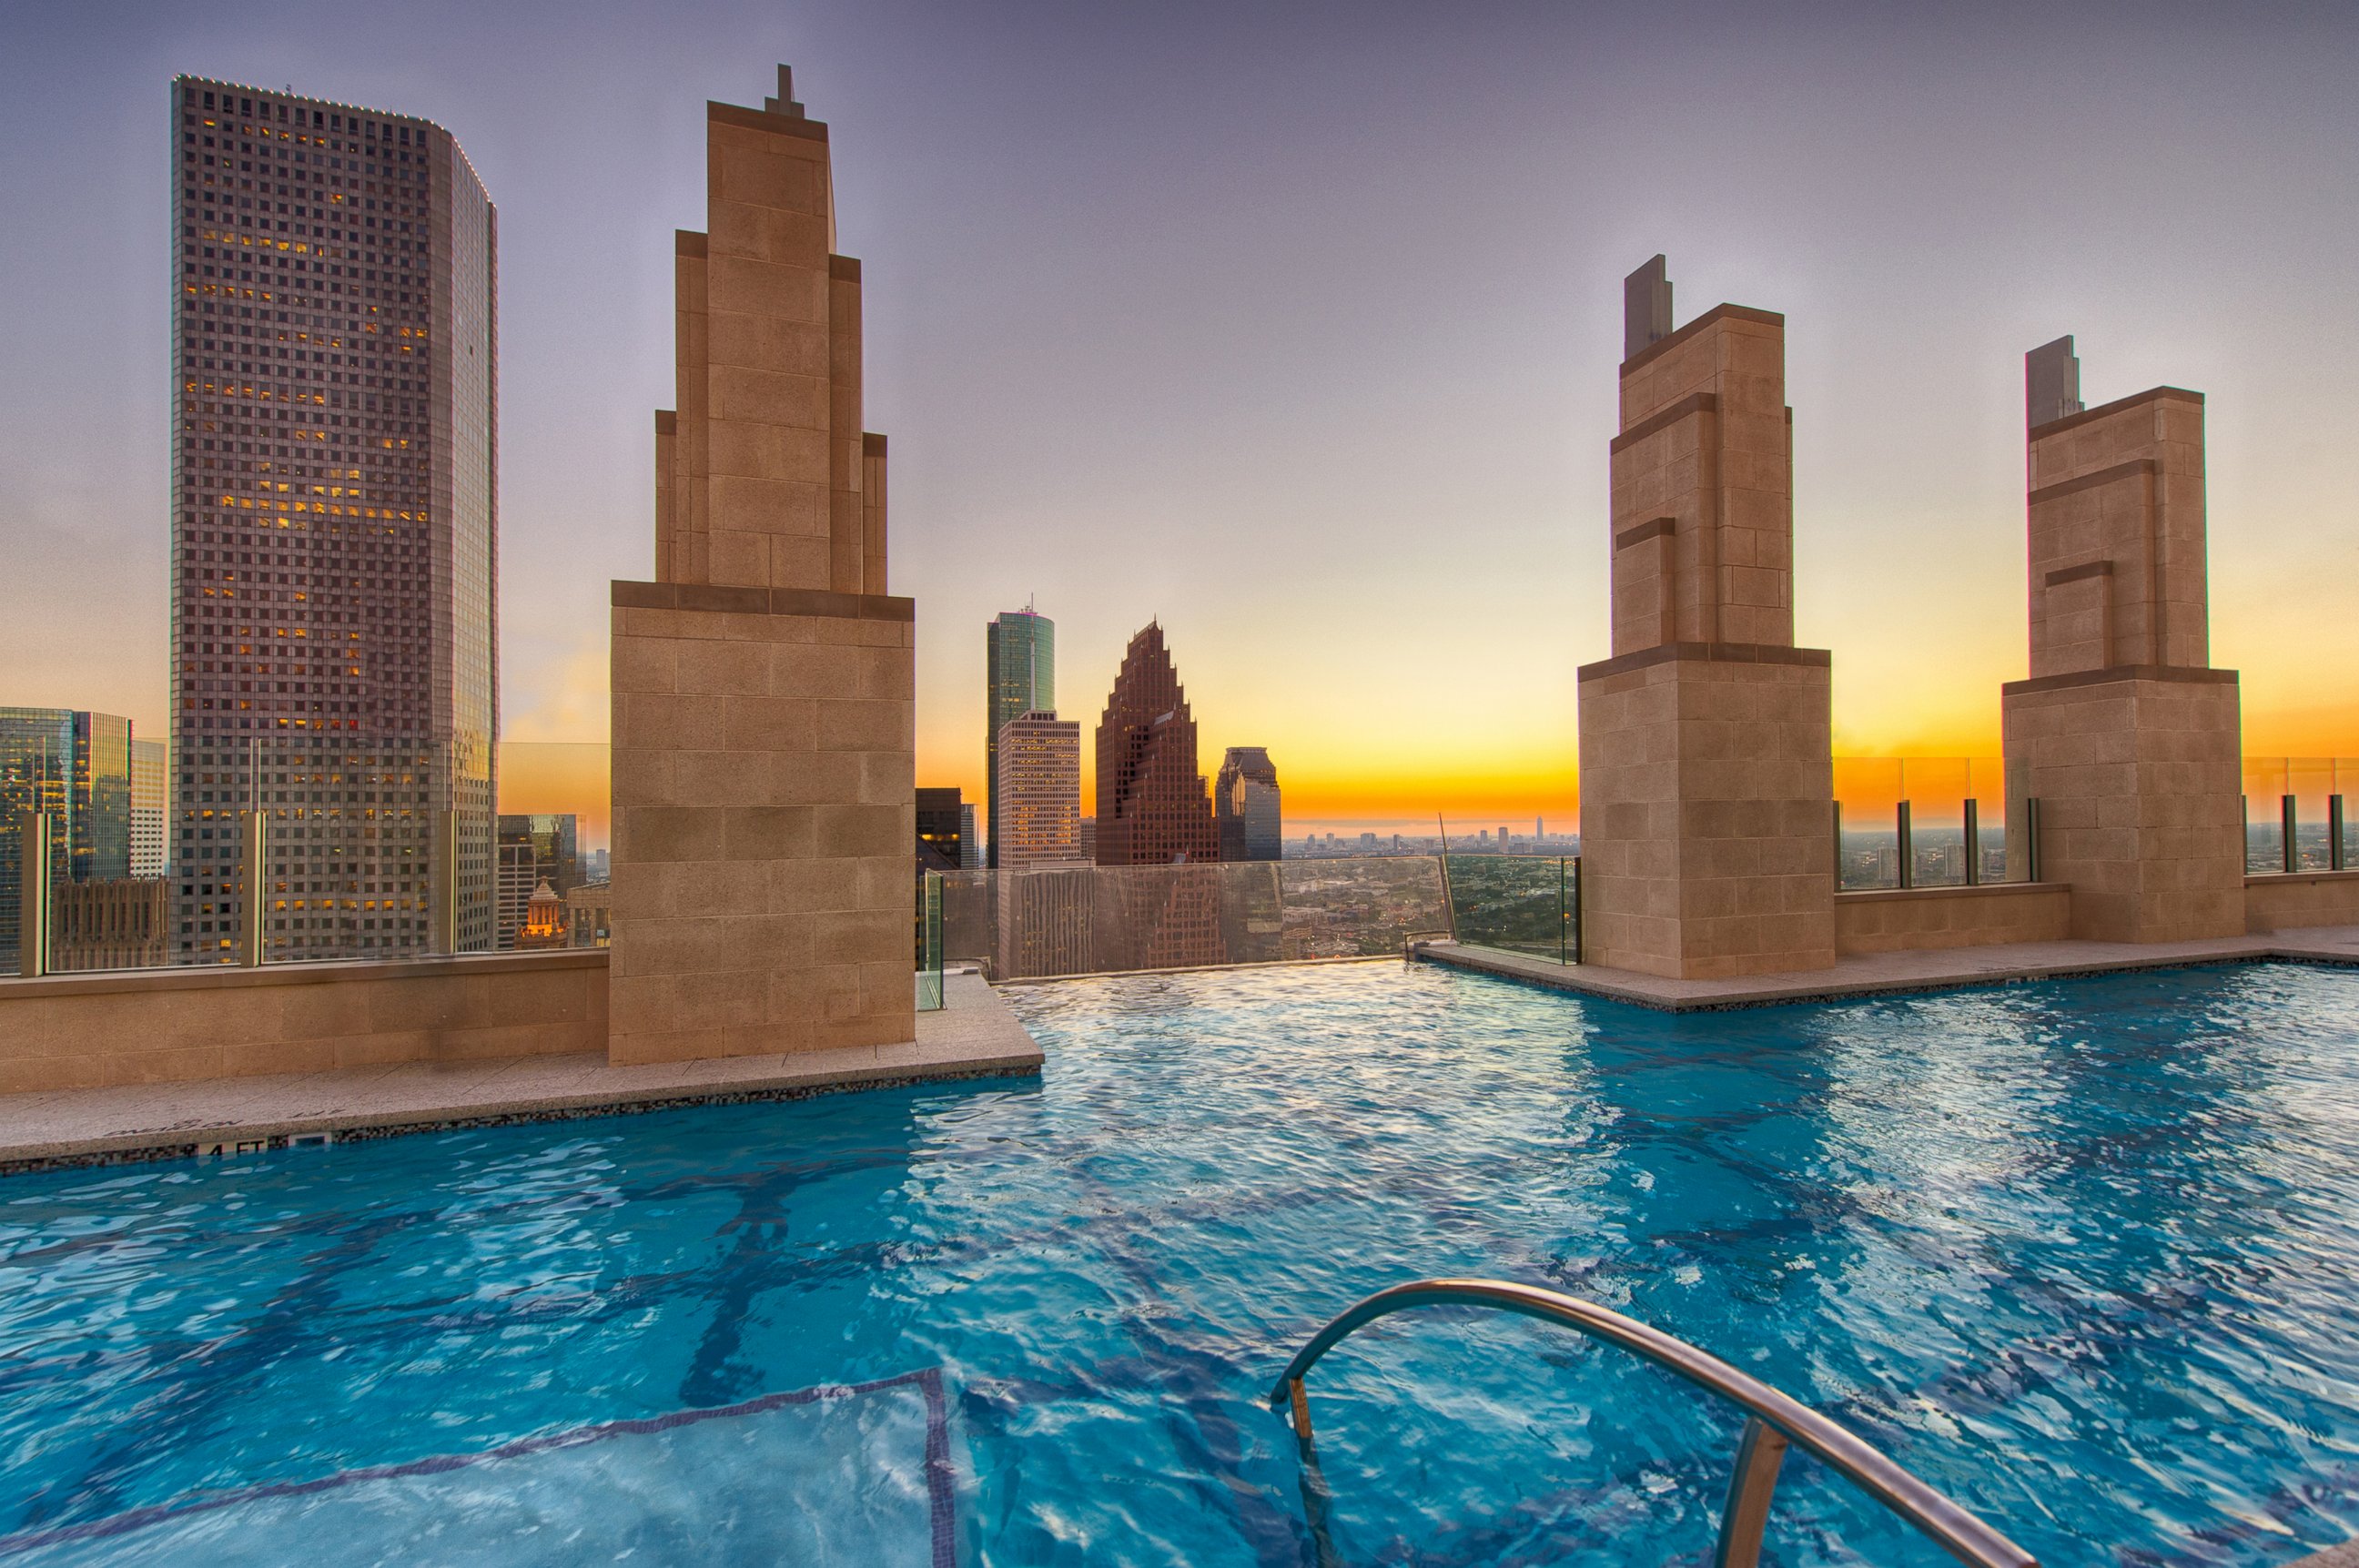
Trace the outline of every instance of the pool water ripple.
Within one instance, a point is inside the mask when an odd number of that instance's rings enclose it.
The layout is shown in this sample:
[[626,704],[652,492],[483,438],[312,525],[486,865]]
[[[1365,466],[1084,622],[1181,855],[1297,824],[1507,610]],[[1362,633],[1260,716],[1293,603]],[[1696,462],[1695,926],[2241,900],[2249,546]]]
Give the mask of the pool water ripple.
[[[2185,971],[1845,1004],[1674,1018],[1423,967],[1358,966],[1076,981],[1006,992],[1049,1053],[1042,1078],[443,1134],[222,1161],[16,1177],[0,1187],[0,1565],[31,1532],[453,1455],[522,1452],[549,1435],[742,1406],[745,1422],[819,1421],[835,1387],[940,1377],[958,1562],[996,1564],[1449,1564],[1706,1562],[1739,1421],[1635,1361],[1531,1323],[1450,1311],[1397,1318],[1355,1337],[1313,1376],[1321,1443],[1314,1474],[1260,1396],[1301,1338],[1364,1293],[1420,1275],[1490,1273],[1586,1294],[1695,1342],[1849,1423],[2053,1563],[2267,1565],[2359,1530],[2359,974],[2285,966]],[[561,1468],[501,1497],[373,1481],[364,1514],[305,1500],[242,1537],[228,1508],[208,1551],[248,1541],[260,1562],[310,1530],[353,1561],[355,1516],[402,1562],[477,1526],[515,1531],[541,1507],[593,1556],[677,1562],[680,1519],[744,1519],[796,1465],[795,1508],[850,1519],[904,1519],[911,1475],[939,1473],[906,1417],[850,1413],[810,1427],[626,1452],[631,1496],[568,1499]],[[1781,1486],[1767,1556],[1780,1565],[1946,1561],[1807,1460]],[[883,1535],[854,1536],[827,1561],[897,1561]]]

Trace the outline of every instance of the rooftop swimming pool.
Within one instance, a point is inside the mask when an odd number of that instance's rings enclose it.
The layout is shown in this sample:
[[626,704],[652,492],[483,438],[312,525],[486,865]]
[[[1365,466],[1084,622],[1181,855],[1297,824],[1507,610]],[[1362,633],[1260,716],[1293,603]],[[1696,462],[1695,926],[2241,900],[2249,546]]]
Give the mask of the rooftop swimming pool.
[[[2273,1564],[2359,1532],[2359,974],[2282,965],[2159,973],[1916,997],[1673,1017],[1423,966],[1352,965],[1064,982],[1006,993],[1049,1054],[1043,1077],[420,1136],[220,1160],[0,1179],[0,1563],[376,1563],[1462,1564],[1708,1562],[1741,1417],[1632,1357],[1525,1320],[1445,1311],[1402,1314],[1352,1338],[1313,1374],[1322,1490],[1265,1393],[1304,1338],[1364,1294],[1424,1275],[1493,1275],[1585,1295],[1687,1339],[1843,1421],[2049,1563]],[[1799,1453],[1788,1459],[1764,1560],[1783,1565],[1949,1561]]]

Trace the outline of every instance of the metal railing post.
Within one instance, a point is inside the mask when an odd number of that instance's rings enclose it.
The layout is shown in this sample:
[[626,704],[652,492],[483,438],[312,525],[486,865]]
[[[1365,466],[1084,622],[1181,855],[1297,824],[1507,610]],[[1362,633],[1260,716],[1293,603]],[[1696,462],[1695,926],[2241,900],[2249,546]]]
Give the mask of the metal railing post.
[[18,956],[18,975],[22,977],[38,977],[49,972],[51,842],[49,818],[47,812],[37,809],[18,812],[20,866]]
[[266,818],[258,806],[245,811],[242,835],[243,906],[241,926],[241,964],[249,967],[260,966],[266,960],[265,912],[266,909],[264,866],[266,839]]
[[2282,869],[2290,874],[2299,869],[2299,857],[2297,846],[2298,800],[2294,794],[2288,793],[2281,796],[2281,849]]
[[1913,843],[1911,826],[1911,802],[1906,800],[1897,801],[1896,822],[1898,853],[1897,887],[1903,889],[1914,887]]
[[1842,808],[1839,800],[1832,801],[1832,871],[1835,890],[1839,892],[1843,889],[1843,836]]
[[2040,802],[2038,797],[2027,797],[2024,800],[2027,882],[2037,883],[2044,880],[2041,850]]
[[1756,1416],[1749,1420],[1744,1431],[1723,1511],[1713,1568],[1756,1568],[1781,1462],[1789,1444],[1786,1438]]
[[2329,845],[2329,869],[2340,871],[2345,868],[2343,836],[2343,797],[2338,792],[2328,798]]
[[1963,832],[1965,847],[1964,881],[1966,886],[1978,886],[1981,882],[1978,808],[1978,800],[1969,798],[1963,801]]

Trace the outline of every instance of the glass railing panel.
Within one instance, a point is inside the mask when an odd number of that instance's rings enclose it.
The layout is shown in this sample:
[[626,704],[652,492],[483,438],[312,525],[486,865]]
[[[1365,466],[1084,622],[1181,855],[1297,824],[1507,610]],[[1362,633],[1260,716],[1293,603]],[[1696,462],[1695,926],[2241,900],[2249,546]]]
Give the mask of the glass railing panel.
[[2336,791],[2336,766],[2332,757],[2293,757],[2286,759],[2286,792],[2295,801],[2295,835],[2292,868],[2302,871],[2321,871],[2332,868],[2334,858],[2329,838],[2329,802]]
[[2009,879],[2006,843],[2009,800],[2003,757],[1993,756],[1966,758],[1968,796],[1976,804],[1976,841],[1972,849],[1978,860],[1980,883],[1997,884]]
[[1569,964],[1578,955],[1571,921],[1578,898],[1573,863],[1562,858],[1485,855],[1451,855],[1447,862],[1452,928],[1460,944],[1490,947]]
[[994,979],[1022,979],[1398,953],[1407,933],[1446,931],[1440,868],[1431,857],[1403,856],[1117,867],[1084,864],[941,874],[942,951],[948,963],[978,962]]
[[2354,829],[2359,829],[2353,820],[2354,814],[2359,814],[2359,758],[2338,757],[2333,760],[2334,789],[2342,803],[2342,837],[2339,863],[2343,868],[2359,867],[2359,844],[2354,844]]
[[942,902],[942,951],[946,963],[984,964],[988,970],[995,950],[996,908],[996,873],[977,869],[940,873]]
[[1447,931],[1450,920],[1443,901],[1443,879],[1438,858],[1422,855],[1329,861],[1292,861],[1271,863],[1279,866],[1283,898],[1280,958],[1291,960],[1398,954],[1408,934]]
[[[182,924],[194,915],[196,950],[204,951],[210,922],[212,949],[240,964],[254,929],[246,900],[258,898],[263,963],[414,961],[443,956],[435,921],[450,839],[457,848],[456,894],[462,951],[493,952],[498,939],[498,872],[488,749],[419,743],[347,742],[323,735],[257,747],[245,770],[213,777],[235,790],[214,789],[215,833],[234,835],[234,852],[197,857]],[[535,946],[563,946],[561,924],[545,905]],[[473,805],[449,826],[440,802],[453,792]],[[255,846],[245,812],[260,811],[259,866],[250,868],[245,858]]]
[[2286,757],[2246,757],[2243,759],[2242,784],[2247,875],[2277,873],[2285,870],[2285,843],[2282,828],[2282,805],[2290,783]]
[[521,743],[499,746],[496,794],[489,744],[449,746],[294,733],[221,740],[173,761],[165,876],[141,887],[112,887],[125,878],[60,877],[53,887],[49,969],[60,973],[155,966],[415,960],[463,953],[602,947],[610,943],[608,752],[604,745]]
[[940,1010],[944,1005],[945,967],[942,939],[943,895],[942,874],[929,872],[921,877],[919,905],[919,950],[917,955],[916,1007],[919,1011]]
[[1836,850],[1838,891],[1858,891],[1899,887],[1901,866],[1897,809],[1902,797],[1902,768],[1898,759],[1888,757],[1838,757],[1833,760],[1834,797],[1839,814]]
[[1969,881],[1963,807],[1972,789],[1971,767],[1967,757],[1909,757],[1901,759],[1901,797],[1909,806],[1908,862],[1911,886],[1924,887],[1964,886]]
[[[492,870],[492,948],[525,951],[549,946],[595,947],[611,942],[611,750],[604,743],[503,741],[498,748],[498,817],[495,820]],[[542,883],[547,883],[558,904],[536,912],[531,903]],[[472,859],[473,850],[462,848],[462,861]]]

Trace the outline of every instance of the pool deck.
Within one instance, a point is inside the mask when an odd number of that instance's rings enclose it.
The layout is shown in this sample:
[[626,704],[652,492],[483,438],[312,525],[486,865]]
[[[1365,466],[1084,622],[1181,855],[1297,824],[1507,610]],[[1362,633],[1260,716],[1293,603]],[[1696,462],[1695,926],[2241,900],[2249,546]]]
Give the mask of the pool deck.
[[1568,965],[1509,952],[1442,942],[1413,942],[1410,957],[1675,1013],[1828,1000],[2219,963],[2288,961],[2359,965],[2359,925],[2300,929],[2236,938],[2143,944],[2069,941],[1846,955],[1830,968],[1712,980],[1669,979],[1624,969],[1582,964]]
[[918,1014],[916,1040],[894,1045],[625,1067],[610,1066],[602,1053],[563,1054],[0,1095],[0,1174],[41,1169],[243,1152],[317,1138],[338,1141],[442,1128],[629,1113],[690,1105],[795,1098],[821,1093],[931,1081],[1038,1073],[1045,1060],[1038,1045],[979,974],[947,975],[944,1010]]

